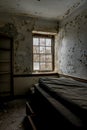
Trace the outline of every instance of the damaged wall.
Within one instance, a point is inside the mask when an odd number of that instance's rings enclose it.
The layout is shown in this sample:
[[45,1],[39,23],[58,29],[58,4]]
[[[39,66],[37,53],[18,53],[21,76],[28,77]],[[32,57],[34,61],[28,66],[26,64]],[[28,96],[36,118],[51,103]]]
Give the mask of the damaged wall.
[[[57,22],[54,21],[41,19],[41,20],[34,18],[22,16],[14,16],[2,14],[2,16],[0,13],[0,33],[6,34],[13,38],[14,43],[13,44],[13,58],[14,80],[14,94],[17,95],[21,95],[26,93],[29,88],[30,87],[36,82],[38,78],[36,76],[31,77],[31,78],[27,76],[29,74],[32,74],[32,45],[33,41],[32,36],[32,32],[33,30],[40,31],[52,32],[56,33],[57,31]],[[15,75],[20,75],[20,77],[15,77]],[[21,75],[26,75],[25,77],[22,77],[21,79]]]
[[58,36],[58,42],[59,46],[58,53],[58,73],[68,75],[75,77],[81,78],[83,79],[87,79],[87,8],[87,4],[80,8],[70,16],[65,19],[61,22],[60,29]]
[[[53,21],[45,20],[42,19],[42,20],[26,17],[20,16],[22,17],[15,16],[17,17],[10,16],[12,17],[8,17],[8,15],[6,20],[6,17],[4,15],[5,19],[1,19],[0,22],[0,32],[2,32],[9,35],[10,36],[14,38],[14,74],[28,74],[32,73],[32,45],[33,41],[32,36],[32,30],[40,31],[57,32],[57,23]],[[3,17],[4,16],[0,17],[3,18]],[[7,19],[9,19],[8,20],[7,22]]]

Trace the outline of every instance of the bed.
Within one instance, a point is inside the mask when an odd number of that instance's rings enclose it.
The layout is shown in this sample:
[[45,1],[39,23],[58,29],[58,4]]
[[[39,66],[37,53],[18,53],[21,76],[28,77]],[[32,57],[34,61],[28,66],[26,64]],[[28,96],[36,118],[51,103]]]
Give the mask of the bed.
[[40,95],[46,99],[44,100],[47,100],[55,110],[57,116],[57,112],[62,114],[61,115],[63,118],[64,116],[64,123],[66,119],[66,123],[67,122],[71,124],[71,128],[73,125],[76,129],[77,128],[87,129],[87,83],[82,82],[74,80],[75,79],[62,77],[60,78],[40,78],[37,85],[36,83],[34,86],[35,90],[35,93]]

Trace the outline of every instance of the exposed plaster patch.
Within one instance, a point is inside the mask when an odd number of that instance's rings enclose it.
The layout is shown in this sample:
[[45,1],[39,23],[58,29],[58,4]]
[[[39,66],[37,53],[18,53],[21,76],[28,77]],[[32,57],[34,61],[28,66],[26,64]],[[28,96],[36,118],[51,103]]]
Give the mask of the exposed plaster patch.
[[6,24],[0,28],[0,31],[1,33],[9,35],[11,37],[16,37],[18,34],[15,26],[11,23],[8,23]]
[[[56,32],[57,26],[56,22],[47,20],[40,20],[39,23],[35,24],[37,20],[38,19],[35,19],[27,17],[21,16],[22,17],[10,15],[8,16],[6,15],[10,22],[7,22],[7,18],[5,22],[5,19],[4,22],[0,23],[0,32],[5,33],[3,34],[8,34],[9,36],[14,38],[14,44],[13,42],[14,50],[14,74],[28,74],[32,72],[32,41],[33,43],[32,36],[32,32],[38,25],[38,29],[41,29],[46,31],[49,30],[51,32]],[[5,24],[2,23],[6,22],[5,23]],[[3,19],[2,20],[3,22]]]

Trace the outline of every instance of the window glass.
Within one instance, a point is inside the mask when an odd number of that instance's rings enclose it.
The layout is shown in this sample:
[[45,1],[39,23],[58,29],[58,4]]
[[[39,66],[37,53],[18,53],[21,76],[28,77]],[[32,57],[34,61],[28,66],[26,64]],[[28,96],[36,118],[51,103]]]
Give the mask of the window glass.
[[46,70],[45,65],[45,63],[40,63],[40,70]]
[[34,67],[34,70],[39,70],[39,62],[34,62],[34,66],[33,64]]
[[46,70],[52,70],[52,64],[50,63],[46,63]]
[[46,55],[45,60],[47,62],[52,62],[52,55]]
[[40,62],[45,62],[45,55],[40,55]]
[[52,38],[48,38],[48,36],[43,38],[39,36],[35,37],[33,37],[33,70],[36,71],[52,71],[53,69],[53,57],[52,46],[53,48],[52,43]]
[[39,39],[37,38],[33,38],[33,45],[38,45],[39,43]]
[[44,38],[40,38],[40,46],[45,46],[46,44],[46,39]]
[[40,53],[45,53],[45,47],[40,46]]
[[33,53],[39,53],[39,46],[33,46]]
[[39,62],[39,55],[35,54],[34,56],[33,54],[33,58],[34,62],[38,62],[37,61]]
[[51,46],[51,39],[46,39],[46,46]]
[[51,47],[46,47],[46,51],[47,55],[49,53],[51,53]]

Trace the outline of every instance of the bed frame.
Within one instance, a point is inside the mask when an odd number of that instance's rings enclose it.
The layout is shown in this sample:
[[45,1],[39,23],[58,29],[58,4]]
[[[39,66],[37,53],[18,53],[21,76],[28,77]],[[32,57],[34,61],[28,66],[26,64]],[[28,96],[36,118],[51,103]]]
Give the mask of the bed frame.
[[[31,117],[31,120],[29,122],[32,120],[33,127],[32,128],[39,130],[44,130],[49,129],[47,130],[61,129],[74,129],[79,130],[79,129],[83,130],[87,129],[87,108],[83,109],[84,107],[84,105],[82,109],[79,105],[78,105],[66,100],[66,97],[65,100],[63,96],[63,98],[55,92],[54,92],[46,87],[47,86],[44,86],[50,84],[50,82],[47,84],[47,82],[45,82],[46,84],[41,84],[41,82],[40,81],[42,80],[44,81],[44,79],[42,79],[36,84],[34,86],[33,92],[31,92],[29,99],[26,104],[26,113],[29,118]],[[51,84],[53,87],[55,84],[54,82],[53,85],[51,81]],[[48,81],[50,80],[45,79]],[[60,87],[60,84],[59,85]]]

